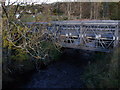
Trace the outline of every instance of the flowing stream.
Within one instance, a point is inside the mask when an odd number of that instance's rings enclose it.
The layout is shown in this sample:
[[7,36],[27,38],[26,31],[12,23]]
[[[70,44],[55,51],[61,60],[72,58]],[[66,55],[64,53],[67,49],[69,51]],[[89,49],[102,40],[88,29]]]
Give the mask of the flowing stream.
[[33,74],[30,80],[27,84],[22,87],[24,88],[80,88],[84,87],[84,82],[82,78],[82,75],[84,71],[85,66],[86,66],[91,59],[91,57],[92,55],[86,51],[87,52],[83,51],[85,52],[79,50],[67,49],[68,50],[64,50],[66,51],[61,55],[60,60],[57,61],[52,63],[53,64],[48,65],[48,66],[45,70],[41,70],[38,72]]

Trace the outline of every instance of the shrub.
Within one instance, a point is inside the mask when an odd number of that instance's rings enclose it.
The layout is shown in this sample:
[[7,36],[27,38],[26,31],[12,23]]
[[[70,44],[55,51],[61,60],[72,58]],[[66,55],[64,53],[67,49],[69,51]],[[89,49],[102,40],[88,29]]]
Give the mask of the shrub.
[[120,80],[118,73],[119,75],[119,70],[118,63],[119,65],[118,61],[120,57],[119,54],[120,56],[120,48],[116,50],[115,50],[111,53],[96,53],[93,59],[94,59],[94,61],[86,67],[85,71],[83,75],[83,79],[85,82],[86,87],[91,88],[116,88],[120,87],[120,83],[119,78]]

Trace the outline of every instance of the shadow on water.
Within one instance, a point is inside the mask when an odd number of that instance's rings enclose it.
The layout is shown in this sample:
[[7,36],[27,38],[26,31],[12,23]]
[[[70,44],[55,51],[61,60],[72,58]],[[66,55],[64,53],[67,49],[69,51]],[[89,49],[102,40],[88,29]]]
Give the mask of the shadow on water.
[[62,62],[67,62],[69,64],[73,64],[73,66],[77,64],[80,66],[80,67],[85,65],[91,61],[92,61],[93,55],[94,57],[94,52],[90,51],[88,51],[77,49],[71,49],[67,48],[69,49],[65,49],[62,54],[60,60]]
[[17,83],[12,84],[11,88],[12,87],[17,88],[17,87],[24,88],[79,88],[84,87],[84,84],[81,78],[81,74],[82,75],[84,71],[84,67],[91,61],[92,61],[92,57],[94,54],[94,52],[79,50],[75,49],[71,49],[67,48],[62,50],[63,51],[59,59],[60,60],[57,60],[53,62],[52,62],[48,65],[46,69],[40,70],[39,72],[35,72],[29,73],[25,75],[22,75],[22,79],[20,80],[21,79],[17,79],[21,81],[20,82],[16,84]]
[[48,65],[47,69],[43,70],[40,70],[40,72],[34,74],[31,79],[30,82],[25,85],[24,88],[80,88],[84,87],[84,84],[82,80],[81,75],[82,75],[84,71],[84,67],[91,61],[92,55],[93,54],[95,53],[93,52],[80,50],[74,49],[64,49],[61,55],[61,56],[58,61],[53,62],[49,65]]

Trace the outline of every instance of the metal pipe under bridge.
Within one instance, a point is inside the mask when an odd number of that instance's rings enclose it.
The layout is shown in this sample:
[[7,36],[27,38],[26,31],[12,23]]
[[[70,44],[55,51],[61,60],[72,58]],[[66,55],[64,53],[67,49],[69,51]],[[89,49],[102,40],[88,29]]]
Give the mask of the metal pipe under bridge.
[[[46,26],[46,28],[49,34],[54,36],[55,42],[59,42],[59,43],[62,47],[73,48],[89,50],[95,51],[108,52],[112,50],[116,47],[120,46],[120,20],[93,20],[79,21],[71,20],[69,21],[53,21],[45,23],[43,22],[37,22],[33,23],[38,25],[41,24],[47,25]],[[33,24],[32,22],[28,22],[27,24]]]

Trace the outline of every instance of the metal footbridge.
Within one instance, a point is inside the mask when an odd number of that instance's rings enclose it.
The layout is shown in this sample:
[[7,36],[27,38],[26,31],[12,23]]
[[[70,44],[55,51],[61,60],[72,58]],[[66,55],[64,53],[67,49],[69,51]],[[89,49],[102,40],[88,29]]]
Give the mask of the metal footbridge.
[[[116,47],[120,46],[120,20],[89,20],[79,21],[72,20],[68,21],[52,21],[47,23],[37,22],[33,24],[38,25],[43,24],[46,26],[46,29],[49,34],[50,35],[54,37],[55,42],[58,42],[62,47],[73,48],[89,50],[95,51],[108,52],[112,50]],[[26,23],[30,25],[34,23],[31,22]]]

